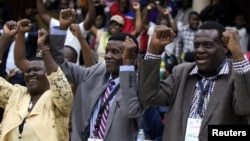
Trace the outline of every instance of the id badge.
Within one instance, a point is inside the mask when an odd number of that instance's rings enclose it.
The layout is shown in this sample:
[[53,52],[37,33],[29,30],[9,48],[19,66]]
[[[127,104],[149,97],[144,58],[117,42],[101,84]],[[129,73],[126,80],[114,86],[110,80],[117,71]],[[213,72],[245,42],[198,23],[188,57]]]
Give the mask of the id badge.
[[86,141],[104,141],[102,139],[98,139],[88,138],[88,140]]
[[187,126],[186,130],[185,141],[198,141],[198,137],[200,129],[202,119],[198,119],[188,118]]

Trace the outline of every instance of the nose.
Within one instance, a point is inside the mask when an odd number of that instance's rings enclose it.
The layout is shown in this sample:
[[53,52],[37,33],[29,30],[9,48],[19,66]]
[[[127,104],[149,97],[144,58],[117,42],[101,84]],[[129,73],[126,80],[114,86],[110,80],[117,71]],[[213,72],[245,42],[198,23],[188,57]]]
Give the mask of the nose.
[[111,54],[108,50],[108,52],[106,52],[105,57],[106,59],[111,58]]
[[28,76],[32,76],[36,73],[32,70],[30,72],[26,73]]
[[205,50],[204,45],[203,47],[201,43],[200,45],[195,47],[194,52],[197,53],[201,53],[205,52]]

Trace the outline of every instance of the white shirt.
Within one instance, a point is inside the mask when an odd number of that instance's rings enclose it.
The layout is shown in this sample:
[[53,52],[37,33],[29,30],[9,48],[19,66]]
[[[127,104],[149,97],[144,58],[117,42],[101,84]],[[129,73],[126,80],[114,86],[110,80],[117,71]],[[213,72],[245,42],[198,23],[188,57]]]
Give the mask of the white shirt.
[[[77,58],[77,64],[79,64],[80,53],[81,51],[81,46],[79,41],[72,33],[68,27],[66,34],[65,43],[63,44],[74,48],[76,51],[78,55]],[[50,31],[52,35],[53,33],[53,27],[58,26],[60,26],[60,24],[59,20],[52,18],[51,17],[50,24]],[[79,26],[82,34],[86,39],[88,32],[89,34],[89,31],[84,29],[83,25],[84,23],[85,22],[81,22],[80,24],[79,22]],[[56,32],[60,32],[58,29]]]

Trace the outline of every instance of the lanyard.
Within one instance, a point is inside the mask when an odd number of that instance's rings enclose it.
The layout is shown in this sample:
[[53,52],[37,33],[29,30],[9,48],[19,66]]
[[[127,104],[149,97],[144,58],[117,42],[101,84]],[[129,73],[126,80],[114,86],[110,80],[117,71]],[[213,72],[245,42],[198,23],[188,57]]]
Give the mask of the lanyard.
[[198,85],[200,89],[201,93],[199,97],[197,112],[200,116],[201,117],[205,116],[204,115],[203,108],[205,97],[208,94],[210,86],[211,86],[212,82],[216,80],[218,77],[220,73],[219,72],[223,66],[227,63],[227,59],[226,58],[222,64],[220,64],[220,65],[217,69],[217,74],[213,77],[207,80],[208,81],[206,85],[204,86],[205,83],[202,82],[202,78],[198,81]]
[[25,117],[24,119],[20,125],[19,126],[19,134],[18,139],[21,140],[22,136],[23,129],[26,119]]
[[203,108],[205,97],[207,94],[208,96],[209,88],[210,88],[213,81],[216,80],[219,75],[217,73],[217,75],[211,78],[212,79],[205,80],[208,81],[204,87],[205,82],[204,84],[202,81],[202,79],[201,79],[198,81],[198,85],[200,89],[201,92],[198,103],[197,113],[202,117],[204,116]]

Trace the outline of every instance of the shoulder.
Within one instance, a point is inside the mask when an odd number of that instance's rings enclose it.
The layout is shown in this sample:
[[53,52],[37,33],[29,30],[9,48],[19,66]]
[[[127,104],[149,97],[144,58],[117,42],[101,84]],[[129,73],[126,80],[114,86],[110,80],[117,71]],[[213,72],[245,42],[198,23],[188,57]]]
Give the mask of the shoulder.
[[103,61],[101,62],[96,64],[90,67],[89,66],[90,72],[97,73],[106,73],[106,68],[105,61]]
[[190,63],[192,62],[187,62],[179,64],[176,66],[175,67],[173,72],[175,72],[179,74],[190,73],[195,66],[195,63],[194,62]]

